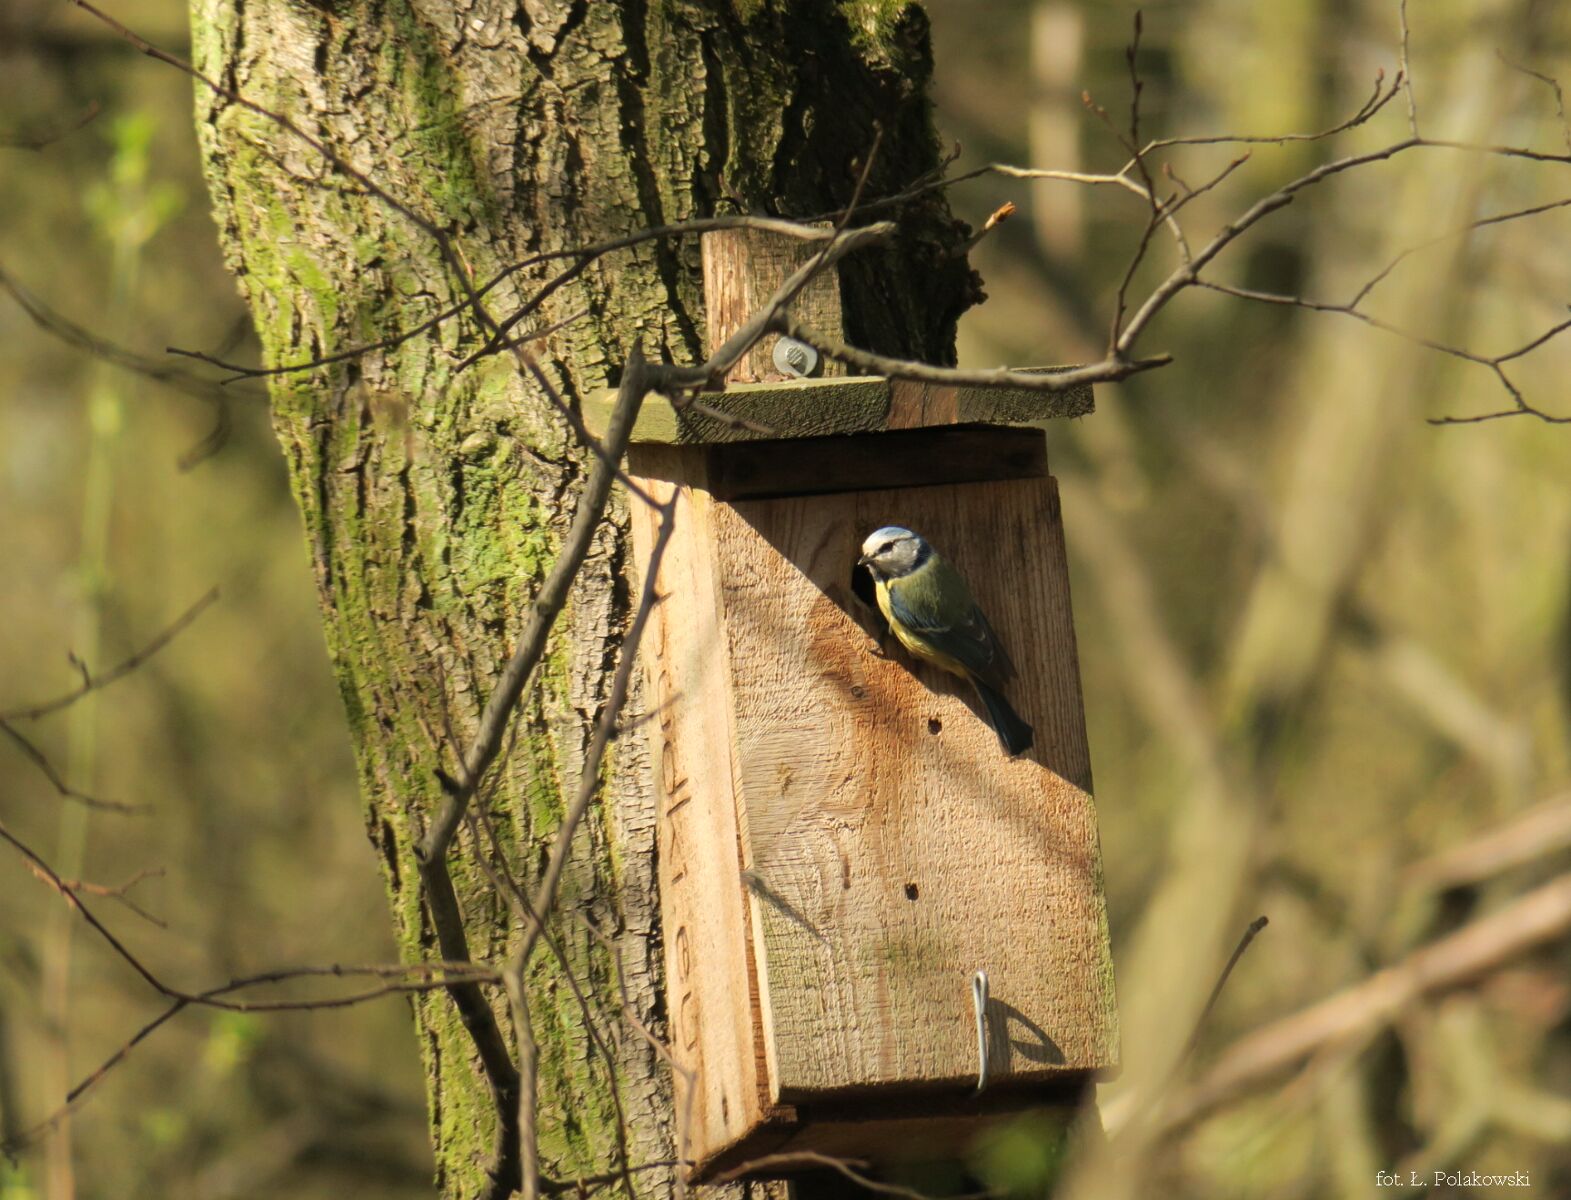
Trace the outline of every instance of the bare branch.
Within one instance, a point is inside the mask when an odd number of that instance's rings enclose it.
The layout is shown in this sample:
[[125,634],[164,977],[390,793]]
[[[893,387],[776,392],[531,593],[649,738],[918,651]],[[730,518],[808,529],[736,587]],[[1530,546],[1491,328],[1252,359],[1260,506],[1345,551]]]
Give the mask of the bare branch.
[[[676,495],[662,507],[660,528],[645,571],[643,591],[633,619],[620,650],[620,659],[607,702],[600,716],[581,770],[578,790],[557,831],[547,865],[527,911],[530,918],[522,944],[504,976],[512,1000],[515,1026],[522,1031],[531,1029],[524,975],[535,948],[545,932],[544,922],[555,906],[561,881],[577,830],[599,791],[601,766],[629,693],[639,645],[648,619],[658,601],[655,588],[659,565],[674,530]],[[524,1031],[520,1033],[520,1087],[518,1101],[518,1139],[521,1147],[522,1189],[525,1200],[538,1200],[539,1186],[536,1129],[535,1050],[531,1034],[526,1045]]]
[[810,345],[826,356],[846,364],[863,373],[944,385],[999,387],[1046,393],[1067,391],[1087,383],[1114,381],[1171,363],[1171,355],[1162,354],[1143,359],[1121,361],[1111,358],[1086,366],[1060,371],[1034,373],[1006,368],[970,369],[939,367],[881,355],[836,342],[787,316],[778,316],[773,323],[777,331]]
[[1559,81],[1553,77],[1521,64],[1513,62],[1501,52],[1497,51],[1497,55],[1505,65],[1544,84],[1550,88],[1554,97],[1556,113],[1562,128],[1563,137],[1568,153],[1571,153],[1571,120],[1568,120],[1563,92]]
[[[284,1012],[348,1007],[389,995],[452,988],[455,976],[469,981],[471,985],[501,982],[496,970],[466,962],[313,966],[278,969],[235,979],[197,993],[168,984],[125,945],[84,903],[78,890],[86,890],[61,877],[47,861],[0,822],[0,837],[23,857],[33,874],[54,890],[149,987],[171,1002],[168,1008],[142,1028],[68,1094],[63,1108],[0,1150],[10,1154],[57,1126],[104,1076],[150,1034],[187,1007],[202,1006],[237,1012]],[[367,976],[384,979],[381,985],[352,993],[294,1000],[253,1001],[229,999],[237,991],[304,978]]]
[[24,735],[6,718],[0,716],[0,730],[43,775],[60,797],[83,805],[88,808],[128,815],[141,815],[148,811],[146,807],[95,797],[69,785],[50,760],[36,744]]
[[1384,86],[1385,75],[1383,70],[1377,74],[1371,95],[1355,114],[1341,122],[1318,132],[1252,135],[1232,133],[1217,135],[1181,136],[1157,139],[1148,143],[1143,150],[1146,154],[1181,146],[1256,144],[1284,145],[1289,143],[1322,141],[1361,126],[1382,110],[1397,95],[1402,83],[1401,75],[1388,90]]
[[[526,960],[515,956],[504,972],[504,980],[511,1003],[514,1031],[518,1049],[519,1084],[516,1110],[518,1152],[521,1171],[518,1189],[525,1200],[539,1200],[540,1192],[537,1117],[537,1081],[538,1053],[524,974]],[[510,1186],[501,1192],[501,1179],[491,1195],[499,1200],[514,1189]],[[534,928],[540,927],[537,919]]]
[[[419,975],[458,966],[477,971],[471,964],[431,964],[420,964],[352,967],[334,966],[277,971],[233,981],[197,995],[176,994],[167,1007],[137,1031],[67,1093],[64,1103],[41,1121],[0,1146],[0,1153],[12,1155],[38,1141],[75,1113],[106,1076],[153,1033],[189,1007],[201,1005],[245,1012],[292,1011],[348,1007],[392,995],[403,995],[449,987],[447,978],[401,979],[397,976]],[[355,993],[315,1000],[250,1003],[242,1002],[220,1003],[218,996],[258,984],[278,982],[282,979],[325,975],[376,975],[389,979],[388,983]],[[488,970],[473,977],[495,983],[496,973]]]
[[1410,32],[1407,14],[1407,0],[1400,0],[1399,5],[1400,39],[1400,67],[1398,75],[1398,81],[1405,95],[1409,128],[1412,136],[1416,139],[1421,137],[1418,120],[1417,109],[1409,60]]
[[[818,226],[784,219],[756,216],[734,215],[702,218],[650,228],[583,247],[537,253],[510,265],[475,290],[476,297],[485,298],[500,284],[528,268],[549,262],[571,259],[574,276],[605,255],[657,239],[695,235],[719,229],[747,228],[763,230],[808,241],[830,240],[832,233]],[[312,371],[378,351],[394,348],[432,330],[471,307],[467,299],[447,307],[415,327],[377,341],[348,348],[305,361],[268,368],[250,367],[199,351],[169,347],[167,353],[197,359],[233,373],[230,381]],[[503,334],[515,325],[521,316],[502,325]],[[500,342],[488,345],[487,352],[504,347]],[[543,297],[537,296],[529,311],[535,311]],[[528,336],[544,336],[545,330]]]
[[97,100],[90,102],[82,114],[68,123],[36,132],[22,132],[0,135],[0,148],[33,151],[40,151],[49,147],[83,128],[99,116],[102,110]]
[[1411,1004],[1426,996],[1463,985],[1571,931],[1571,875],[1562,875],[1504,907],[1421,949],[1342,992],[1241,1038],[1219,1058],[1212,1070],[1167,1107],[1160,1121],[1170,1134],[1264,1084],[1322,1048],[1359,1037],[1392,1021]]
[[165,629],[128,657],[100,675],[93,676],[85,665],[81,665],[81,683],[71,691],[46,702],[0,712],[0,721],[35,720],[67,708],[90,693],[115,683],[132,673],[157,654],[187,628],[219,598],[219,589],[215,586],[202,596]]
[[195,398],[213,402],[235,399],[262,401],[262,394],[239,389],[223,390],[220,382],[197,375],[165,361],[135,351],[103,338],[49,306],[0,264],[0,288],[9,294],[35,326],[69,346],[116,367],[141,376],[170,389]]
[[1016,205],[1011,201],[1007,201],[992,212],[985,221],[982,227],[969,238],[950,251],[951,257],[959,257],[967,254],[972,250],[988,235],[996,228],[1015,215],[1018,210]]
[[781,316],[806,286],[821,272],[851,252],[886,240],[894,231],[893,224],[884,222],[837,234],[824,251],[798,269],[783,283],[763,306],[702,364],[694,367],[658,367],[658,388],[706,388],[716,386],[765,333],[782,331],[776,325]]
[[1463,417],[1447,416],[1428,419],[1431,425],[1471,424],[1513,416],[1532,416],[1551,424],[1571,423],[1571,415],[1558,416],[1531,405],[1504,369],[1504,364],[1528,355],[1571,328],[1571,318],[1558,322],[1522,345],[1497,355],[1486,355],[1424,336],[1367,313],[1348,304],[1324,302],[1296,295],[1264,292],[1197,279],[1197,286],[1237,298],[1263,303],[1342,315],[1436,352],[1485,367],[1493,374],[1512,399],[1514,408]]
[[1400,252],[1360,287],[1346,307],[1357,308],[1401,263],[1414,254],[1455,237],[1462,236],[1475,230],[1531,217],[1571,206],[1571,197],[1526,208],[1489,215],[1467,223],[1409,247]]
[[[755,1158],[717,1177],[714,1182],[718,1184],[733,1182],[748,1176],[763,1173],[781,1173],[815,1168],[832,1170],[872,1194],[894,1197],[904,1200],[933,1200],[929,1194],[901,1185],[884,1182],[863,1173],[872,1166],[868,1162],[834,1156],[810,1150],[784,1152]],[[983,1200],[998,1194],[991,1192],[960,1193],[954,1200]]]
[[1512,868],[1533,862],[1571,846],[1571,795],[1563,795],[1529,808],[1507,823],[1473,838],[1462,844],[1419,861],[1404,871],[1404,880],[1414,886],[1432,889],[1441,889],[1479,883]]
[[563,872],[578,827],[597,794],[600,782],[599,772],[604,753],[615,734],[620,713],[630,690],[638,646],[649,618],[658,602],[655,586],[659,566],[674,530],[675,497],[661,507],[661,523],[647,566],[640,602],[620,650],[620,659],[609,697],[597,725],[581,772],[577,794],[559,826],[552,850],[530,907],[536,918],[526,933],[518,958],[526,964],[543,932],[542,922],[554,907]]
[[630,438],[648,383],[641,347],[636,342],[624,370],[618,398],[604,441],[605,454],[592,470],[564,545],[534,601],[532,619],[486,704],[474,739],[461,764],[461,777],[450,781],[445,803],[418,848],[423,862],[435,862],[444,857],[470,798],[495,758],[515,706],[544,651],[547,639],[566,600],[609,500],[616,467]]
[[[62,880],[61,885],[75,892],[83,892],[89,895],[114,900],[136,915],[160,929],[168,930],[167,923],[145,910],[132,900],[128,894],[131,888],[149,878],[161,877],[166,873],[163,868],[140,870],[125,883],[118,886],[109,886],[77,880]],[[53,888],[54,883],[29,862],[29,868],[35,876]]]
[[1217,980],[1203,1007],[1183,1053],[1175,1065],[1175,1073],[1180,1070],[1194,1052],[1203,1030],[1233,971],[1258,934],[1266,928],[1269,923],[1268,918],[1263,915],[1250,922],[1240,939]]

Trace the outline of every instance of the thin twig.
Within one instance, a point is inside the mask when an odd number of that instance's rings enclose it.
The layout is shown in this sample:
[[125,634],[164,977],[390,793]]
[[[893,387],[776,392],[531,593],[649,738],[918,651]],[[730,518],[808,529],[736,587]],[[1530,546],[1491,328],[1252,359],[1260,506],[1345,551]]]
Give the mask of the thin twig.
[[0,712],[0,721],[36,720],[67,708],[89,694],[119,681],[136,670],[162,650],[190,625],[219,598],[219,589],[215,586],[202,596],[166,628],[125,659],[101,674],[92,675],[84,664],[80,666],[81,681],[76,688],[53,699],[36,704]]
[[[721,1184],[760,1174],[773,1175],[813,1168],[832,1170],[872,1194],[894,1197],[904,1200],[933,1200],[933,1195],[905,1186],[881,1181],[863,1173],[872,1165],[865,1161],[835,1156],[812,1150],[800,1150],[760,1156],[716,1177],[715,1184]],[[990,1191],[966,1193],[942,1193],[954,1200],[983,1200],[1000,1194]]]
[[773,324],[777,331],[812,346],[825,356],[847,364],[862,373],[950,386],[1006,387],[1029,392],[1053,393],[1069,391],[1090,383],[1115,381],[1168,364],[1173,359],[1167,354],[1125,361],[1105,359],[1095,364],[1059,371],[1033,373],[1006,368],[974,369],[938,367],[895,358],[848,346],[831,339],[787,316],[778,316]]
[[[605,752],[615,734],[621,712],[630,691],[640,640],[657,602],[656,583],[660,562],[674,532],[676,495],[661,508],[660,526],[646,569],[643,589],[635,614],[620,649],[620,659],[609,694],[581,768],[577,794],[560,823],[546,866],[527,911],[531,918],[522,943],[504,975],[513,1004],[515,1023],[522,1029],[530,1028],[525,976],[532,953],[545,932],[544,922],[555,907],[558,891],[577,830],[599,792],[601,767]],[[535,1052],[532,1044],[526,1045],[521,1031],[518,1125],[522,1168],[522,1189],[525,1200],[537,1200],[539,1192],[536,1138]]]
[[1175,1073],[1181,1070],[1193,1054],[1212,1012],[1235,968],[1256,937],[1269,923],[1268,918],[1262,915],[1251,922],[1240,939],[1219,976],[1200,1013],[1183,1052],[1175,1065]]
[[[162,930],[168,930],[167,923],[138,905],[128,894],[131,888],[149,878],[162,877],[165,873],[163,868],[140,870],[128,881],[118,886],[109,886],[78,880],[61,880],[62,885],[74,892],[83,892],[90,895],[115,901],[137,916]],[[27,864],[35,876],[52,887],[56,885],[31,864]]]
[[101,798],[84,792],[68,784],[49,758],[34,742],[19,731],[12,722],[0,716],[0,730],[40,772],[61,798],[80,804],[87,808],[129,815],[143,815],[149,811],[146,806]]
[[103,109],[97,100],[89,102],[83,114],[68,122],[39,132],[22,132],[0,135],[0,148],[30,151],[42,151],[83,128],[99,116]]
[[485,705],[473,742],[464,757],[459,776],[445,783],[446,801],[419,845],[420,858],[427,863],[443,858],[475,789],[497,755],[511,715],[544,651],[549,634],[568,597],[608,503],[617,467],[630,439],[648,383],[641,346],[635,342],[624,371],[618,397],[604,440],[604,453],[592,470],[564,545],[532,604],[532,619]]
[[1419,126],[1417,108],[1409,59],[1410,35],[1407,13],[1407,0],[1399,0],[1400,42],[1400,65],[1398,80],[1405,94],[1409,129],[1414,139],[1422,137]]
[[1476,920],[1326,1000],[1256,1030],[1235,1042],[1199,1081],[1166,1106],[1160,1120],[1170,1134],[1264,1084],[1323,1047],[1386,1025],[1420,998],[1468,983],[1541,946],[1571,934],[1571,875],[1562,875],[1493,913]]
[[1506,66],[1541,82],[1550,88],[1554,97],[1556,113],[1562,129],[1562,134],[1568,153],[1571,153],[1571,120],[1568,119],[1562,87],[1557,79],[1533,69],[1523,64],[1516,63],[1507,58],[1503,52],[1497,51],[1497,55]]
[[262,401],[262,394],[242,389],[224,389],[221,382],[206,378],[169,363],[107,340],[56,310],[40,298],[0,264],[0,288],[9,294],[36,327],[67,345],[109,364],[191,397],[212,402],[234,399]]

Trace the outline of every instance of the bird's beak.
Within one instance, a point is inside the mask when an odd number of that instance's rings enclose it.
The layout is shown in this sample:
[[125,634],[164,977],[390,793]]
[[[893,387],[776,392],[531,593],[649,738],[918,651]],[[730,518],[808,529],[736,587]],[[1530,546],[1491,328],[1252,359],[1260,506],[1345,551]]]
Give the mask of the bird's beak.
[[865,567],[869,565],[871,560],[867,554],[861,554],[857,561],[857,565]]

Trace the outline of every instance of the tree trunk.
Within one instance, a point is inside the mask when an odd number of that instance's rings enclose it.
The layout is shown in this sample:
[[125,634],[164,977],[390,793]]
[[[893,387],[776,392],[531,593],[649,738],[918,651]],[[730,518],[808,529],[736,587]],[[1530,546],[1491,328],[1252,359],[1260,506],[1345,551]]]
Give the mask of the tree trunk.
[[[522,258],[716,211],[810,216],[846,203],[878,125],[883,132],[867,195],[895,193],[939,162],[924,91],[930,67],[925,13],[897,0],[696,0],[447,4],[446,0],[192,0],[197,66],[212,78],[292,120],[454,239],[477,282]],[[382,859],[400,947],[409,960],[440,958],[413,851],[442,794],[436,771],[453,767],[550,565],[585,468],[585,452],[506,354],[458,367],[484,340],[468,315],[397,345],[272,381],[272,414],[302,516],[365,799],[368,832]],[[672,1118],[665,1067],[622,1015],[612,944],[635,1011],[653,1029],[663,1028],[659,911],[653,885],[653,806],[641,733],[617,741],[602,806],[585,826],[551,931],[583,992],[580,1000],[553,954],[534,955],[530,983],[540,1056],[541,1170],[559,1180],[672,1157]],[[217,219],[271,368],[378,341],[422,323],[463,296],[432,238],[275,123],[199,88],[198,120]],[[503,844],[506,868],[528,886],[537,875],[604,701],[629,606],[625,501],[604,525],[484,802]],[[570,400],[612,383],[635,337],[654,360],[693,362],[702,358],[697,238],[651,242],[599,262],[549,298],[533,327],[588,313],[536,346],[543,367]],[[934,194],[901,209],[902,233],[893,249],[842,266],[846,335],[861,345],[936,362],[952,361],[955,319],[980,293],[956,245],[965,232]],[[472,1042],[445,992],[415,1001],[440,1188],[453,1197],[487,1192],[498,1112]],[[461,829],[450,860],[472,956],[498,962],[518,932],[479,866],[471,832]],[[564,263],[518,273],[487,297],[504,316]],[[491,1005],[511,1049],[505,999]],[[587,1007],[613,1062],[586,1033]]]

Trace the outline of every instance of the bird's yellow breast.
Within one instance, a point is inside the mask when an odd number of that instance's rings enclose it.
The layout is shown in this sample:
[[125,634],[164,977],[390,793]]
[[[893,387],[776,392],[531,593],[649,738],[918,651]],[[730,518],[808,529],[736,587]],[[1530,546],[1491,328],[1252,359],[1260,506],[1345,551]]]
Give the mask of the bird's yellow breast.
[[937,650],[917,632],[903,625],[893,612],[890,602],[888,582],[878,578],[875,582],[875,594],[878,606],[896,637],[911,654],[921,660],[937,666],[953,674],[965,677],[969,674],[962,664],[952,657]]

